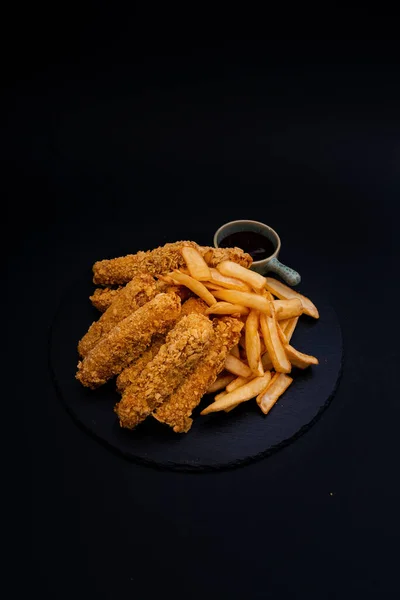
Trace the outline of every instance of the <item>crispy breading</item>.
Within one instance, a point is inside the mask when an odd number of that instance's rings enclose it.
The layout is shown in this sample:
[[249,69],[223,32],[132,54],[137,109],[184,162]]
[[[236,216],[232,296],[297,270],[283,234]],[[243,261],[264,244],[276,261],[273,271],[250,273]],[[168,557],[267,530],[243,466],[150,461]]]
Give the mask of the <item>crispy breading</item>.
[[215,335],[211,321],[206,316],[194,313],[183,317],[167,335],[166,342],[161,348],[154,359],[148,363],[136,381],[125,390],[121,400],[115,407],[115,411],[118,415],[121,427],[132,429],[154,411],[180,384],[195,368],[203,356],[211,340]]
[[181,316],[180,318],[189,314],[195,313],[205,315],[206,310],[210,307],[200,298],[196,297],[191,297],[185,301],[182,305]]
[[112,288],[108,287],[102,288],[96,288],[93,293],[89,298],[94,307],[101,312],[105,312],[112,302],[118,295],[123,288],[121,285],[116,288]]
[[144,274],[140,274],[130,281],[114,298],[110,306],[101,316],[97,321],[93,322],[88,331],[79,342],[78,347],[79,354],[83,357],[99,342],[101,338],[109,332],[119,322],[150,300],[155,297],[158,293],[155,280],[152,276]]
[[147,364],[153,360],[161,348],[165,343],[166,335],[161,334],[157,334],[152,338],[150,346],[141,354],[138,359],[124,369],[118,376],[116,380],[117,390],[121,395],[128,386],[135,382]]
[[98,261],[93,266],[93,280],[94,284],[107,285],[124,284],[132,279],[137,273],[146,272],[156,277],[167,273],[186,264],[181,252],[183,246],[190,246],[199,250],[210,266],[215,266],[223,260],[229,259],[246,267],[251,265],[252,261],[251,256],[238,248],[223,248],[219,249],[208,247],[202,247],[192,241],[182,241],[168,244],[146,252],[141,251],[137,253],[113,259]]
[[[102,288],[96,288],[93,294],[89,298],[95,308],[96,308],[101,312],[105,312],[112,302],[118,296],[125,286],[118,286],[116,289],[108,287]],[[191,292],[184,286],[170,284],[160,280],[156,281],[156,285],[158,292],[175,293],[180,297],[183,303],[190,296]]]
[[[166,335],[156,334],[153,338],[150,345],[138,359],[123,370],[116,379],[117,389],[121,394],[130,385],[135,382],[144,368],[156,355],[165,341]],[[180,319],[191,313],[204,314],[208,307],[206,303],[199,298],[191,297],[182,306],[181,312],[179,318]]]
[[114,284],[122,284],[131,280],[137,273],[146,272],[155,276],[167,273],[174,269],[184,265],[185,263],[181,253],[181,248],[185,245],[189,245],[196,248],[199,246],[195,242],[187,241],[168,243],[163,246],[150,251],[139,251],[138,253],[112,259],[108,260],[97,261],[93,266],[93,283],[105,285]]
[[222,261],[229,260],[239,264],[244,267],[248,268],[252,265],[253,260],[250,254],[246,253],[240,248],[237,247],[225,248],[202,247],[201,252],[205,260],[210,267],[217,267]]
[[153,414],[157,420],[170,426],[177,433],[188,432],[192,424],[191,416],[193,409],[197,406],[209,387],[216,379],[219,373],[223,370],[226,357],[230,350],[238,343],[243,325],[240,320],[229,317],[221,319],[214,319],[213,323],[215,332],[215,336],[205,354],[194,370],[173,393]]
[[93,389],[103,384],[112,377],[118,374],[130,363],[138,358],[149,345],[154,334],[166,332],[179,316],[181,309],[180,299],[177,295],[161,293],[121,321],[102,338],[78,365],[78,371],[75,377],[84,385]]

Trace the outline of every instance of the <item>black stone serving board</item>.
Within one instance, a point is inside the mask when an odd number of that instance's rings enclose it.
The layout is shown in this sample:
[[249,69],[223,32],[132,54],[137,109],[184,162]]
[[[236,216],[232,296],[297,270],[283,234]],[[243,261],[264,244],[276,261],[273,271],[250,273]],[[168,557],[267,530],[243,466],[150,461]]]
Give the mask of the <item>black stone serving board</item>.
[[88,296],[93,292],[90,271],[67,290],[53,321],[49,341],[49,363],[57,393],[72,417],[89,433],[128,459],[162,468],[191,471],[214,470],[238,466],[268,455],[294,440],[314,423],[332,399],[339,381],[342,365],[342,339],[340,326],[336,314],[319,286],[310,284],[299,286],[299,291],[311,298],[319,309],[321,319],[317,321],[306,316],[301,317],[291,342],[300,351],[317,356],[321,364],[303,371],[293,369],[293,382],[268,415],[263,415],[254,400],[244,403],[229,413],[216,413],[205,416],[199,416],[200,409],[212,402],[212,396],[204,396],[200,405],[195,411],[193,426],[187,434],[177,434],[151,417],[132,431],[121,429],[112,408],[119,399],[114,380],[94,391],[85,388],[74,378],[78,360],[77,343],[93,320],[100,315],[91,305]]

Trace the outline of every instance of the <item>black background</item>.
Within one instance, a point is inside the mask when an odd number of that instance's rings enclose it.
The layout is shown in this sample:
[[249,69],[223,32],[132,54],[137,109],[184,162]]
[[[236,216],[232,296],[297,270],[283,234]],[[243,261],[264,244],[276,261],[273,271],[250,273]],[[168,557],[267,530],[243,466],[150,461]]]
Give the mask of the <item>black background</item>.
[[[42,599],[154,597],[173,592],[176,597],[246,598],[392,598],[400,591],[397,563],[399,532],[398,433],[400,412],[395,377],[398,359],[396,344],[399,252],[396,211],[400,190],[400,85],[397,41],[377,40],[222,40],[214,44],[161,40],[150,31],[140,36],[140,23],[112,22],[104,10],[76,19],[51,15],[53,27],[46,29],[40,11],[26,16],[24,28],[16,30],[3,73],[5,108],[1,142],[4,194],[7,204],[7,307],[3,314],[8,332],[4,403],[12,415],[2,422],[11,474],[12,538],[15,548],[13,592],[40,592]],[[125,461],[92,439],[74,424],[55,396],[47,364],[48,331],[67,286],[96,260],[184,238],[210,244],[216,227],[233,218],[259,219],[277,228],[282,240],[281,259],[321,284],[339,315],[344,336],[345,364],[341,385],[329,409],[307,434],[274,456],[237,470],[201,475],[157,471]]]

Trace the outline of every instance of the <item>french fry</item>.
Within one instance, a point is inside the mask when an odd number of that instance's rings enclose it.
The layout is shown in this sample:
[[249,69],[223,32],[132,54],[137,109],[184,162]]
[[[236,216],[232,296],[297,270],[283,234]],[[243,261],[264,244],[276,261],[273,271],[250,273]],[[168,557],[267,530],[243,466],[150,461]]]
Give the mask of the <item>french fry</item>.
[[224,397],[205,408],[200,414],[203,415],[228,409],[253,398],[265,389],[271,378],[270,372],[266,372],[262,377],[257,377],[242,386],[231,392],[227,393]]
[[217,302],[206,310],[205,314],[230,315],[234,314],[247,315],[249,314],[249,309],[244,306],[236,304],[232,304],[228,302]]
[[261,360],[261,349],[260,336],[258,331],[259,323],[259,312],[252,308],[247,318],[245,326],[246,338],[246,353],[249,366],[255,376],[263,376],[264,372]]
[[271,310],[270,305],[267,299],[259,294],[247,292],[242,292],[234,290],[225,290],[221,291],[215,291],[214,296],[218,299],[248,307],[249,308],[253,308],[269,315],[271,314]]
[[291,319],[290,319],[288,324],[286,325],[285,330],[284,332],[288,343],[290,343],[290,341],[297,325],[299,318],[300,317],[295,317]]
[[268,353],[276,372],[289,373],[291,370],[291,365],[287,357],[282,343],[280,339],[275,315],[269,316],[261,313],[260,318],[261,329]]
[[298,298],[294,298],[286,300],[276,300],[273,302],[275,310],[276,317],[278,321],[279,321],[302,315],[303,309],[302,301]]
[[284,332],[279,321],[277,321],[277,329],[280,341],[284,347],[287,345],[287,340]]
[[253,375],[248,378],[242,376],[238,376],[238,377],[231,381],[226,387],[226,391],[229,392],[233,391],[253,379]]
[[274,278],[266,277],[266,284],[267,290],[280,299],[284,299],[299,298],[303,305],[303,312],[308,315],[314,318],[318,319],[319,317],[318,309],[316,307],[309,298],[302,295],[291,288],[280,282]]
[[224,275],[229,277],[233,277],[239,279],[243,281],[249,285],[255,290],[260,291],[265,287],[265,277],[256,272],[242,266],[232,261],[226,260],[228,261],[222,261],[219,265],[218,263],[217,269]]
[[251,292],[251,287],[241,280],[223,275],[219,270],[215,268],[211,268],[210,271],[211,275],[210,279],[210,283],[215,284],[221,287],[234,290],[247,292]]
[[189,246],[184,246],[181,251],[183,257],[186,263],[190,276],[200,281],[208,281],[211,276],[210,270],[207,264],[197,249]]
[[249,377],[253,374],[251,368],[239,359],[232,355],[228,354],[225,360],[224,366],[226,370],[233,374],[238,376]]
[[268,351],[267,351],[262,355],[261,359],[264,370],[265,371],[269,371],[273,369],[273,364],[268,353]]
[[240,357],[240,352],[238,344],[234,345],[230,351],[230,353],[234,356],[239,359]]
[[[258,395],[256,400],[261,409],[264,414],[267,414],[271,409],[279,398],[289,386],[292,383],[293,379],[287,375],[282,373],[278,373],[276,377],[273,378],[267,388],[262,391]],[[228,394],[222,399],[224,400],[227,398]]]
[[234,375],[229,373],[230,374],[225,374],[218,376],[216,380],[210,385],[206,392],[207,394],[216,392],[217,391],[224,389],[235,377]]
[[177,283],[185,286],[188,288],[206,302],[210,306],[216,303],[216,299],[211,293],[203,284],[192,277],[181,272],[177,270],[172,271],[174,272],[167,274]]
[[218,290],[224,290],[225,288],[221,286],[208,281],[205,281],[203,282],[206,288],[211,291]]
[[270,301],[274,301],[274,298],[272,294],[268,290],[264,289],[262,292],[262,294],[266,299]]
[[[229,392],[233,391],[244,385],[254,379],[254,376],[248,377],[250,378],[239,377],[231,382],[226,388],[226,391]],[[230,412],[239,405],[237,404],[229,408],[225,409],[226,413]]]
[[320,363],[316,357],[302,353],[295,349],[291,345],[287,344],[285,347],[285,351],[288,358],[292,364],[292,365],[301,369],[304,369],[311,365],[317,365]]
[[227,392],[224,390],[218,394],[214,397],[214,401],[220,400],[222,398],[227,395]]

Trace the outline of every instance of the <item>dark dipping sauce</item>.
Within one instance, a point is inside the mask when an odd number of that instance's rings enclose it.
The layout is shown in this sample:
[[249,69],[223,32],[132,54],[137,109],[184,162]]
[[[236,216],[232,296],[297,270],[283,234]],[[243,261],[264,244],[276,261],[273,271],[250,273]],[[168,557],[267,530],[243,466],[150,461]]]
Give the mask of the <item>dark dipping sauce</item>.
[[219,241],[219,248],[234,247],[238,247],[250,254],[254,261],[259,261],[269,257],[275,252],[276,248],[272,241],[263,235],[252,231],[238,231],[227,236]]

